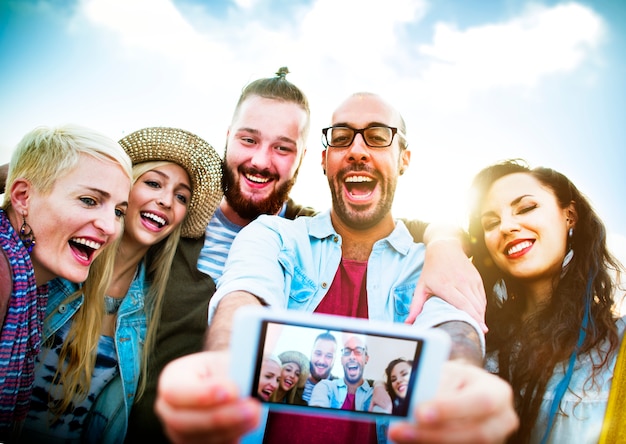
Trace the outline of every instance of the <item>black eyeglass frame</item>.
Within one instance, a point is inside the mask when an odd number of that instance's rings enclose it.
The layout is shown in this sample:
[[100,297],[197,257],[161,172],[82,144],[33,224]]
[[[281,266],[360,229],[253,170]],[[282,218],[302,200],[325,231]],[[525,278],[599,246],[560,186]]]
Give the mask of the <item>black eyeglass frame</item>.
[[[402,137],[405,137],[401,131],[397,127],[393,127],[384,125],[375,125],[360,129],[356,129],[346,125],[340,125],[336,126],[331,126],[322,129],[322,143],[325,148],[331,147],[332,148],[347,148],[351,146],[357,134],[361,134],[363,141],[368,147],[375,148],[386,148],[392,145],[395,135],[398,134]],[[387,145],[370,145],[365,136],[365,131],[373,129],[374,128],[385,128],[391,130],[391,134],[390,143]],[[328,130],[339,128],[344,128],[352,131],[352,137],[347,145],[331,145],[327,137]]]

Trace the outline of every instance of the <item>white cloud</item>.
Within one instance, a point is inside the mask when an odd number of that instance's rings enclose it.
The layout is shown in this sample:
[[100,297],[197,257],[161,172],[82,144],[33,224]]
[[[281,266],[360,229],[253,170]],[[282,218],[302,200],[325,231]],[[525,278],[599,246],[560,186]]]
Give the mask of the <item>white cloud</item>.
[[[361,89],[382,93],[402,111],[409,127],[413,158],[409,173],[402,177],[396,198],[397,215],[423,217],[429,220],[449,220],[464,214],[463,197],[473,173],[486,164],[501,158],[503,146],[517,155],[529,155],[519,147],[526,145],[547,151],[539,136],[527,139],[522,121],[518,126],[490,124],[494,115],[503,116],[524,104],[519,92],[531,89],[541,95],[546,77],[573,73],[595,56],[604,36],[606,23],[591,8],[573,2],[549,7],[534,4],[508,20],[461,29],[456,23],[439,21],[429,39],[418,42],[409,32],[422,26],[430,11],[427,0],[396,0],[391,8],[377,0],[320,0],[288,9],[289,16],[277,7],[270,17],[260,15],[259,0],[236,0],[228,13],[217,17],[196,3],[192,15],[184,16],[171,0],[82,0],[72,24],[81,38],[106,39],[112,62],[140,81],[127,85],[123,76],[116,77],[115,92],[128,100],[111,116],[110,108],[89,117],[100,128],[119,135],[119,127],[126,131],[154,124],[179,125],[204,137],[217,148],[221,148],[232,109],[242,86],[255,78],[272,75],[280,65],[290,67],[289,79],[302,88],[311,100],[312,117],[309,150],[293,195],[299,201],[320,208],[328,207],[330,200],[319,164],[319,128],[325,126],[335,105],[348,94]],[[103,90],[100,97],[90,98],[95,103],[110,104],[112,98]],[[498,91],[498,104],[486,103],[485,96]],[[166,73],[155,77],[155,68]]]
[[476,91],[512,86],[533,87],[548,75],[572,71],[580,66],[600,43],[605,33],[605,26],[602,18],[589,8],[574,2],[550,7],[532,5],[520,16],[503,23],[485,25],[459,30],[452,24],[440,23],[436,25],[432,44],[419,46],[419,53],[432,58],[431,64],[420,77],[433,94],[448,96],[447,105],[454,101],[463,100],[470,94]]

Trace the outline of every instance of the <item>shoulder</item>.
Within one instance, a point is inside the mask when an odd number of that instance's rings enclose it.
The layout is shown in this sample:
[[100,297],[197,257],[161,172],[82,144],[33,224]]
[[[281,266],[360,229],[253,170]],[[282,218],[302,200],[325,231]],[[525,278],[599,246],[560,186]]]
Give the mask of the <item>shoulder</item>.
[[301,216],[313,216],[318,212],[314,208],[300,205],[296,203],[289,197],[285,214],[285,218],[290,219],[294,219]]
[[417,243],[422,243],[424,240],[424,234],[429,224],[425,222],[417,220],[411,220],[402,218],[398,220],[403,222],[406,227],[413,238],[413,241]]

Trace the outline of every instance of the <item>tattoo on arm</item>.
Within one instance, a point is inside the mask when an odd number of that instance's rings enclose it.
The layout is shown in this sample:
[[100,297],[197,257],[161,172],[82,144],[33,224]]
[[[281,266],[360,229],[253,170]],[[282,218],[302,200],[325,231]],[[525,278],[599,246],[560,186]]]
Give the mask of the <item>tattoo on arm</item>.
[[483,359],[479,336],[475,329],[469,323],[458,321],[452,321],[438,325],[437,328],[441,328],[449,334],[452,340],[452,345],[449,360],[464,360],[479,367],[483,367]]

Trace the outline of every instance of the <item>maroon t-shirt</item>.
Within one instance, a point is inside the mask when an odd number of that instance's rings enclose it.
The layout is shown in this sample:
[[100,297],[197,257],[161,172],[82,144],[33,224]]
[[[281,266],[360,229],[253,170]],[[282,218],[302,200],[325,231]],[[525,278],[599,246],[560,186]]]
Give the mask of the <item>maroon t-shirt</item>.
[[[377,443],[375,422],[354,421],[341,418],[335,418],[270,411],[268,416],[265,433],[264,444],[280,444],[287,443],[308,444],[335,444],[358,443],[373,444]],[[342,260],[328,292],[314,312],[362,318],[368,318],[368,310],[366,286],[366,280],[367,262]]]

